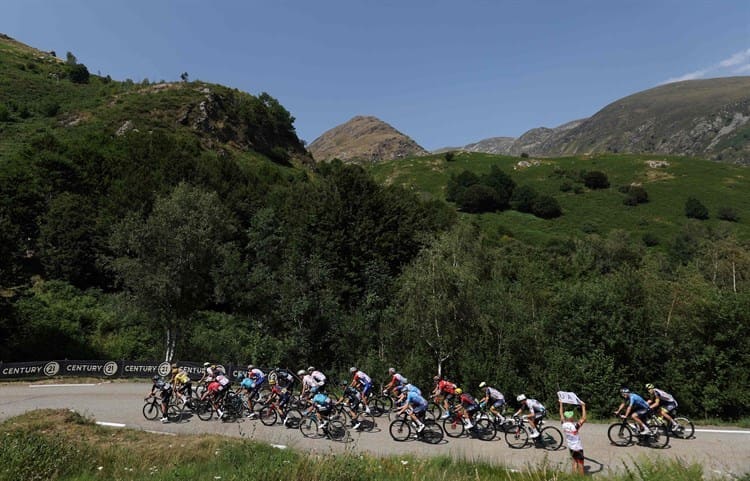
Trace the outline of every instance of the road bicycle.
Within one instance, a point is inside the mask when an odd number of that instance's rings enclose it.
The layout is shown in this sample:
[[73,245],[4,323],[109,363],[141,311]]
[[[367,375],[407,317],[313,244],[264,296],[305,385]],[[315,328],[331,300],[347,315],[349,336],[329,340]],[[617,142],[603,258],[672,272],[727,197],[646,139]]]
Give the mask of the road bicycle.
[[[151,394],[143,400],[145,401],[142,410],[144,418],[148,420],[154,420],[163,417],[162,405],[164,401],[161,397],[154,394]],[[169,422],[176,423],[181,421],[183,417],[183,406],[178,405],[173,397],[171,397],[167,408],[167,418]]]
[[351,426],[357,426],[356,430],[369,432],[373,430],[376,425],[374,413],[372,407],[370,413],[365,412],[362,408],[361,402],[353,403],[345,401],[338,403],[337,402],[334,408],[340,415],[346,419]]
[[438,444],[444,439],[444,432],[440,425],[435,420],[423,417],[424,428],[420,432],[416,423],[408,415],[413,411],[409,408],[407,411],[399,415],[393,420],[389,426],[389,432],[392,438],[396,441],[401,442],[413,439],[419,440],[431,444]]
[[331,440],[340,441],[347,438],[348,432],[345,424],[340,415],[334,411],[326,415],[322,415],[324,422],[320,422],[316,414],[316,410],[313,408],[303,414],[299,424],[299,428],[304,437],[311,438],[321,438],[326,437]]
[[664,448],[669,444],[669,432],[666,426],[655,423],[647,423],[648,430],[644,433],[641,432],[639,424],[631,418],[627,418],[623,415],[619,415],[621,419],[608,427],[608,438],[613,445],[622,447],[632,445],[635,439],[640,444],[659,449]]
[[487,406],[481,407],[481,412],[476,416],[479,418],[485,418],[489,420],[495,428],[496,434],[501,432],[503,433],[507,432],[512,429],[515,425],[514,420],[503,415],[503,413],[496,414],[490,410]]
[[513,416],[514,426],[505,432],[505,439],[510,448],[520,449],[530,445],[552,451],[559,449],[562,445],[563,439],[561,431],[553,426],[548,426],[544,427],[544,419],[543,417],[536,420],[538,436],[532,437],[533,429],[524,416]]
[[262,424],[268,426],[272,426],[281,420],[282,424],[288,428],[293,429],[298,428],[302,417],[302,412],[295,408],[291,408],[287,402],[283,407],[278,399],[272,399],[261,406],[257,413],[258,417]]
[[658,426],[664,426],[667,430],[671,438],[689,439],[693,438],[695,430],[694,425],[690,419],[684,416],[680,417],[675,416],[676,412],[670,413],[677,426],[678,427],[673,427],[664,417],[661,411],[660,411],[650,418],[647,424],[654,424]]
[[473,421],[471,428],[466,427],[467,421],[471,421],[471,418],[467,418],[464,410],[458,406],[454,406],[449,411],[449,416],[443,420],[442,426],[447,436],[457,438],[467,434],[472,437],[487,441],[494,439],[496,435],[496,430],[494,425],[489,419],[482,417],[476,417]]

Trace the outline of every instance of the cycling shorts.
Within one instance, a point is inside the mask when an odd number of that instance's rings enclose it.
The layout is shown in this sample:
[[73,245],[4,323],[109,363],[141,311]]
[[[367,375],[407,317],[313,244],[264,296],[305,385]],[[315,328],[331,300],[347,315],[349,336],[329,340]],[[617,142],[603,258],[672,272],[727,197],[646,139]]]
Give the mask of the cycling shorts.
[[473,405],[466,406],[464,407],[467,413],[473,413],[479,410],[479,405],[477,404],[471,404]]
[[207,385],[207,391],[210,393],[216,393],[220,390],[221,386],[219,382],[215,381],[213,381]]
[[429,405],[426,404],[422,405],[413,406],[412,409],[412,410],[414,414],[418,414],[422,413],[426,411],[428,406]]
[[371,384],[373,383],[367,383],[363,385],[362,390],[361,392],[363,396],[367,396],[371,390],[373,385]]
[[501,409],[505,405],[505,401],[503,400],[497,400],[491,405],[496,409]]
[[635,410],[634,409],[635,414],[640,418],[644,419],[649,412],[651,410],[648,408],[639,408]]
[[676,410],[677,406],[678,405],[674,402],[670,402],[672,403],[667,403],[660,406],[662,411],[664,411],[668,413],[670,413]]

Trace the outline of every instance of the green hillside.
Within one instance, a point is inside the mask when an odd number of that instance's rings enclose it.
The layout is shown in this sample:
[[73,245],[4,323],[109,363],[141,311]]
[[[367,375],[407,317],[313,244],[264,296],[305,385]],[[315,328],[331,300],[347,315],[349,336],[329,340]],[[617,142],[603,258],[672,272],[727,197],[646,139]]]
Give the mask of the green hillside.
[[[691,196],[698,198],[709,210],[710,218],[704,222],[709,227],[730,229],[741,239],[750,239],[750,172],[747,168],[686,157],[643,155],[603,155],[537,160],[477,153],[457,153],[450,163],[441,155],[378,163],[370,169],[379,182],[407,187],[430,197],[445,199],[445,189],[450,176],[466,170],[485,175],[494,164],[511,176],[518,186],[531,184],[538,192],[549,194],[557,199],[563,211],[562,217],[547,220],[512,210],[495,213],[465,214],[470,217],[476,217],[489,233],[505,234],[524,241],[544,242],[557,237],[580,236],[590,233],[606,234],[613,229],[625,229],[639,237],[649,233],[662,242],[670,240],[690,220],[685,217],[685,201]],[[607,174],[611,185],[608,189],[592,190],[584,187],[576,178],[579,171],[601,171]],[[629,207],[623,203],[625,196],[617,187],[634,183],[642,185],[648,193],[649,202]],[[740,214],[738,222],[727,222],[717,218],[718,209],[729,206]],[[650,167],[648,161],[666,161],[668,166]],[[568,192],[561,191],[561,185],[567,182],[574,188]],[[530,167],[519,167],[521,161],[530,162]]]

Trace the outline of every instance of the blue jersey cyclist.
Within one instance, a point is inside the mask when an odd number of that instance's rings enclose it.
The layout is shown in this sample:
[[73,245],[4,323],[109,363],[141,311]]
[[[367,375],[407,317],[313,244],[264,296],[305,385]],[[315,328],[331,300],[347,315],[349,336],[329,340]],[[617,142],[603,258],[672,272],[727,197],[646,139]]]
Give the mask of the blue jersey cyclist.
[[247,366],[247,374],[240,385],[248,391],[248,396],[251,401],[255,399],[255,395],[259,392],[266,379],[265,373],[251,364]]
[[353,376],[350,386],[358,389],[361,394],[361,402],[365,408],[365,412],[369,414],[370,410],[368,404],[368,396],[372,388],[372,380],[367,374],[362,371],[357,369],[357,367],[351,367],[350,372]]
[[400,415],[407,411],[410,417],[417,425],[417,432],[419,433],[423,431],[425,426],[422,420],[426,412],[428,405],[428,401],[415,391],[407,391],[405,387],[403,386],[396,389],[401,395],[405,394],[405,401],[403,405],[398,411],[397,415]]
[[328,422],[327,416],[331,413],[335,402],[324,392],[316,392],[312,399],[312,408],[315,408],[317,418],[320,423],[320,428],[325,428]]
[[639,395],[631,392],[628,388],[621,388],[620,393],[624,400],[615,412],[614,415],[619,415],[620,411],[627,405],[627,407],[624,415],[625,419],[629,416],[637,422],[641,430],[641,434],[648,434],[649,432],[644,420],[650,410],[649,405],[645,399]]

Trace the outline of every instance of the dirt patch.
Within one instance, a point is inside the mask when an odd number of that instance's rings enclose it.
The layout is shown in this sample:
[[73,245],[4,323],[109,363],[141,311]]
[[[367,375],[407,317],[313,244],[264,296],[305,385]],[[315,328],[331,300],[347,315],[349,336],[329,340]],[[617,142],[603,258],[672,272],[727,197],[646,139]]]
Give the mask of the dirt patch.
[[660,170],[648,170],[646,173],[647,182],[654,182],[661,181],[670,180],[675,178],[675,176],[667,172]]

